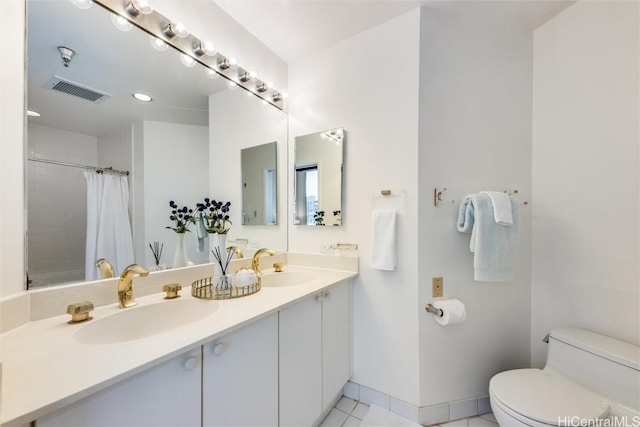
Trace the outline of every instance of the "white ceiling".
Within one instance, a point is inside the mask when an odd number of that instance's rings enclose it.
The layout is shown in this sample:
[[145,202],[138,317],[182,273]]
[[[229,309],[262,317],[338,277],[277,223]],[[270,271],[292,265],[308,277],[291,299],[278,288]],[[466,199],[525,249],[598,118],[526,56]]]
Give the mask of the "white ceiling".
[[212,0],[243,26],[269,47],[286,62],[290,62],[310,52],[314,52],[373,27],[420,6],[424,6],[444,12],[464,15],[486,22],[490,25],[505,25],[533,29],[545,22],[573,2],[562,0],[515,0],[493,1],[475,0],[461,1],[455,0],[435,1],[423,0],[419,1],[411,0]]

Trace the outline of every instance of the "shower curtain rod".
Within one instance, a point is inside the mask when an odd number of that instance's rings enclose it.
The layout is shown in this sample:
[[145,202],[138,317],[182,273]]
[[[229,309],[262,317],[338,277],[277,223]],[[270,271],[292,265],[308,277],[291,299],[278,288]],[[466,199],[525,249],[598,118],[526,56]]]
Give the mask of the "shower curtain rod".
[[72,167],[81,168],[89,170],[93,170],[99,173],[109,173],[123,175],[129,175],[129,171],[124,171],[116,170],[111,167],[99,167],[70,163],[51,160],[46,159],[32,158],[28,158],[29,161],[32,161],[46,163],[59,165]]

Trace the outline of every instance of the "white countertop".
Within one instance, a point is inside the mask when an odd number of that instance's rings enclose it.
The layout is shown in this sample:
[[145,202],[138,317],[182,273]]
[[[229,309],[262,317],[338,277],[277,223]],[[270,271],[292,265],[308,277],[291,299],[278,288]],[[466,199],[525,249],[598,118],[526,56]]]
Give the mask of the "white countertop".
[[[29,323],[3,335],[0,342],[2,350],[2,392],[0,404],[0,422],[2,426],[20,425],[36,419],[180,354],[197,347],[244,325],[276,311],[309,295],[356,276],[356,272],[285,265],[285,271],[303,271],[313,274],[313,280],[299,285],[283,287],[263,287],[258,293],[237,299],[216,301],[202,300],[202,304],[211,304],[212,314],[189,325],[137,340],[108,344],[81,344],[74,340],[73,334],[80,328],[102,318],[121,312],[117,303],[98,308],[91,313],[94,320],[73,325],[68,324],[69,315],[54,317]],[[131,310],[155,303],[170,304],[175,300],[165,300],[163,293],[135,299],[139,306],[124,310]],[[191,288],[182,289],[181,299],[191,299]],[[219,304],[217,310],[213,310],[215,303]],[[133,286],[135,296],[135,278]]]

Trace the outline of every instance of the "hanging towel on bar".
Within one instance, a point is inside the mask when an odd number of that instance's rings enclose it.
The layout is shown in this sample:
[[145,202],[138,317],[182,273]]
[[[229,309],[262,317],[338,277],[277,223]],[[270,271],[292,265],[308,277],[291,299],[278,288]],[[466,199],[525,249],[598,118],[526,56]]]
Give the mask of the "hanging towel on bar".
[[513,226],[506,226],[497,224],[494,218],[494,209],[490,196],[483,192],[466,196],[463,200],[460,207],[457,224],[458,231],[471,234],[470,249],[474,254],[474,279],[478,281],[512,281],[518,256],[520,226],[519,221],[519,205],[517,199],[510,196]]
[[511,202],[509,195],[505,193],[493,191],[484,191],[481,193],[486,194],[490,197],[493,208],[493,214],[496,224],[507,226],[513,226],[513,220]]
[[372,214],[373,230],[373,242],[371,262],[371,268],[388,271],[394,271],[397,264],[396,257],[396,210],[374,210]]
[[208,238],[208,233],[205,224],[205,219],[202,212],[199,212],[195,217],[196,228],[196,232],[198,245],[197,252],[204,252],[204,239]]

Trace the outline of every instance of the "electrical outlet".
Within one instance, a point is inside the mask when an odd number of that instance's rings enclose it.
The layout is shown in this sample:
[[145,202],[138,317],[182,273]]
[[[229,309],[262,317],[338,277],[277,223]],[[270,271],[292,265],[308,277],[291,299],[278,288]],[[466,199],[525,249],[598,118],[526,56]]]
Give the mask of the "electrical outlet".
[[433,277],[432,280],[432,297],[442,297],[443,295],[443,277]]
[[332,243],[322,242],[320,244],[320,252],[323,253],[328,254],[332,254],[333,252]]
[[249,243],[249,249],[256,249],[256,250],[261,248],[260,243],[260,241],[256,240],[250,240]]

